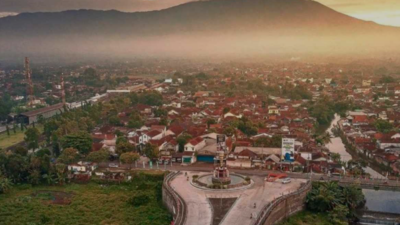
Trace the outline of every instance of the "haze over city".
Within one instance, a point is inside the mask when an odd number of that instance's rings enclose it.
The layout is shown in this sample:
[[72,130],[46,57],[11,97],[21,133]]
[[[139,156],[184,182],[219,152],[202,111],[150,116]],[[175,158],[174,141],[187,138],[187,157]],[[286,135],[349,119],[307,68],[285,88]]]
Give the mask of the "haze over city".
[[400,225],[400,2],[395,0],[223,0],[0,0],[0,225],[169,225]]

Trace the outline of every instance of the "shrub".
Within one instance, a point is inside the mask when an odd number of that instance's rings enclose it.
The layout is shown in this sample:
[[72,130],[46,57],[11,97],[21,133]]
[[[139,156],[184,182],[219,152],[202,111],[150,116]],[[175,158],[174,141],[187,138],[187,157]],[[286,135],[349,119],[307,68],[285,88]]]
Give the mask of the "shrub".
[[135,207],[139,207],[145,205],[150,201],[150,197],[149,196],[144,194],[142,194],[134,196],[129,199],[128,200],[128,204],[133,206]]
[[246,175],[245,180],[248,182],[250,182],[251,178],[247,176]]

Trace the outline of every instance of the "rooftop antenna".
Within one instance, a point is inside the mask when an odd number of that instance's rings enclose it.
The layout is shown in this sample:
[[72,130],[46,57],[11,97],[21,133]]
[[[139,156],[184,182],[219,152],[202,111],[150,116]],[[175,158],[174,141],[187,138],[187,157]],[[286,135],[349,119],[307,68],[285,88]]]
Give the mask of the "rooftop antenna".
[[27,90],[28,102],[28,106],[33,106],[34,100],[35,98],[33,94],[33,85],[31,77],[31,72],[29,58],[27,57],[25,57],[25,73],[27,81]]

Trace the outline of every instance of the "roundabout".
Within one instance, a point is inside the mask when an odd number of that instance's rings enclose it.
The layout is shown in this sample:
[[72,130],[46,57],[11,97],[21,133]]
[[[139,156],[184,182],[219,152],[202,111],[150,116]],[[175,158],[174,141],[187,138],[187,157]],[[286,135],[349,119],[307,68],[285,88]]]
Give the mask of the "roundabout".
[[193,175],[192,178],[191,184],[195,187],[202,189],[224,189],[233,190],[244,189],[251,186],[254,182],[252,181],[250,177],[240,175],[236,174],[230,174],[230,173],[226,166],[226,159],[224,156],[224,152],[220,152],[218,156],[215,161],[215,168],[213,172],[208,174],[202,175]]

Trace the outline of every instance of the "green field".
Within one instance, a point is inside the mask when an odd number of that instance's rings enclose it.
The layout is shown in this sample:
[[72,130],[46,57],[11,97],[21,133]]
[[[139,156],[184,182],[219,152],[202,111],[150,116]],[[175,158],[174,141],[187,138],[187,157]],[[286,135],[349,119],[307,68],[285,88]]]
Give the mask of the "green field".
[[281,225],[334,225],[326,214],[316,213],[311,212],[306,210],[298,213],[290,217],[286,220],[278,224]]
[[[93,182],[86,184],[70,184],[62,187],[58,186],[41,186],[37,187],[23,186],[17,186],[13,187],[12,191],[6,194],[0,195],[0,224],[13,225],[58,224],[62,225],[85,224],[112,224],[117,225],[121,224],[144,225],[163,225],[170,224],[171,219],[170,215],[160,200],[160,190],[162,179],[162,175],[145,175],[141,174],[133,178],[133,182],[124,184],[103,185]],[[53,193],[62,193],[68,204],[55,204],[53,201],[57,195]],[[133,196],[142,196],[146,195],[145,202],[142,197],[136,204],[129,203]]]
[[[26,129],[23,130],[25,131],[21,131],[20,127],[17,127],[15,135],[12,128],[10,128],[10,136],[8,136],[7,132],[4,132],[0,134],[0,149],[4,149],[9,147],[13,145],[23,141],[25,136],[25,133]],[[40,131],[38,132],[43,132],[43,126],[41,125],[36,125],[36,128]]]

